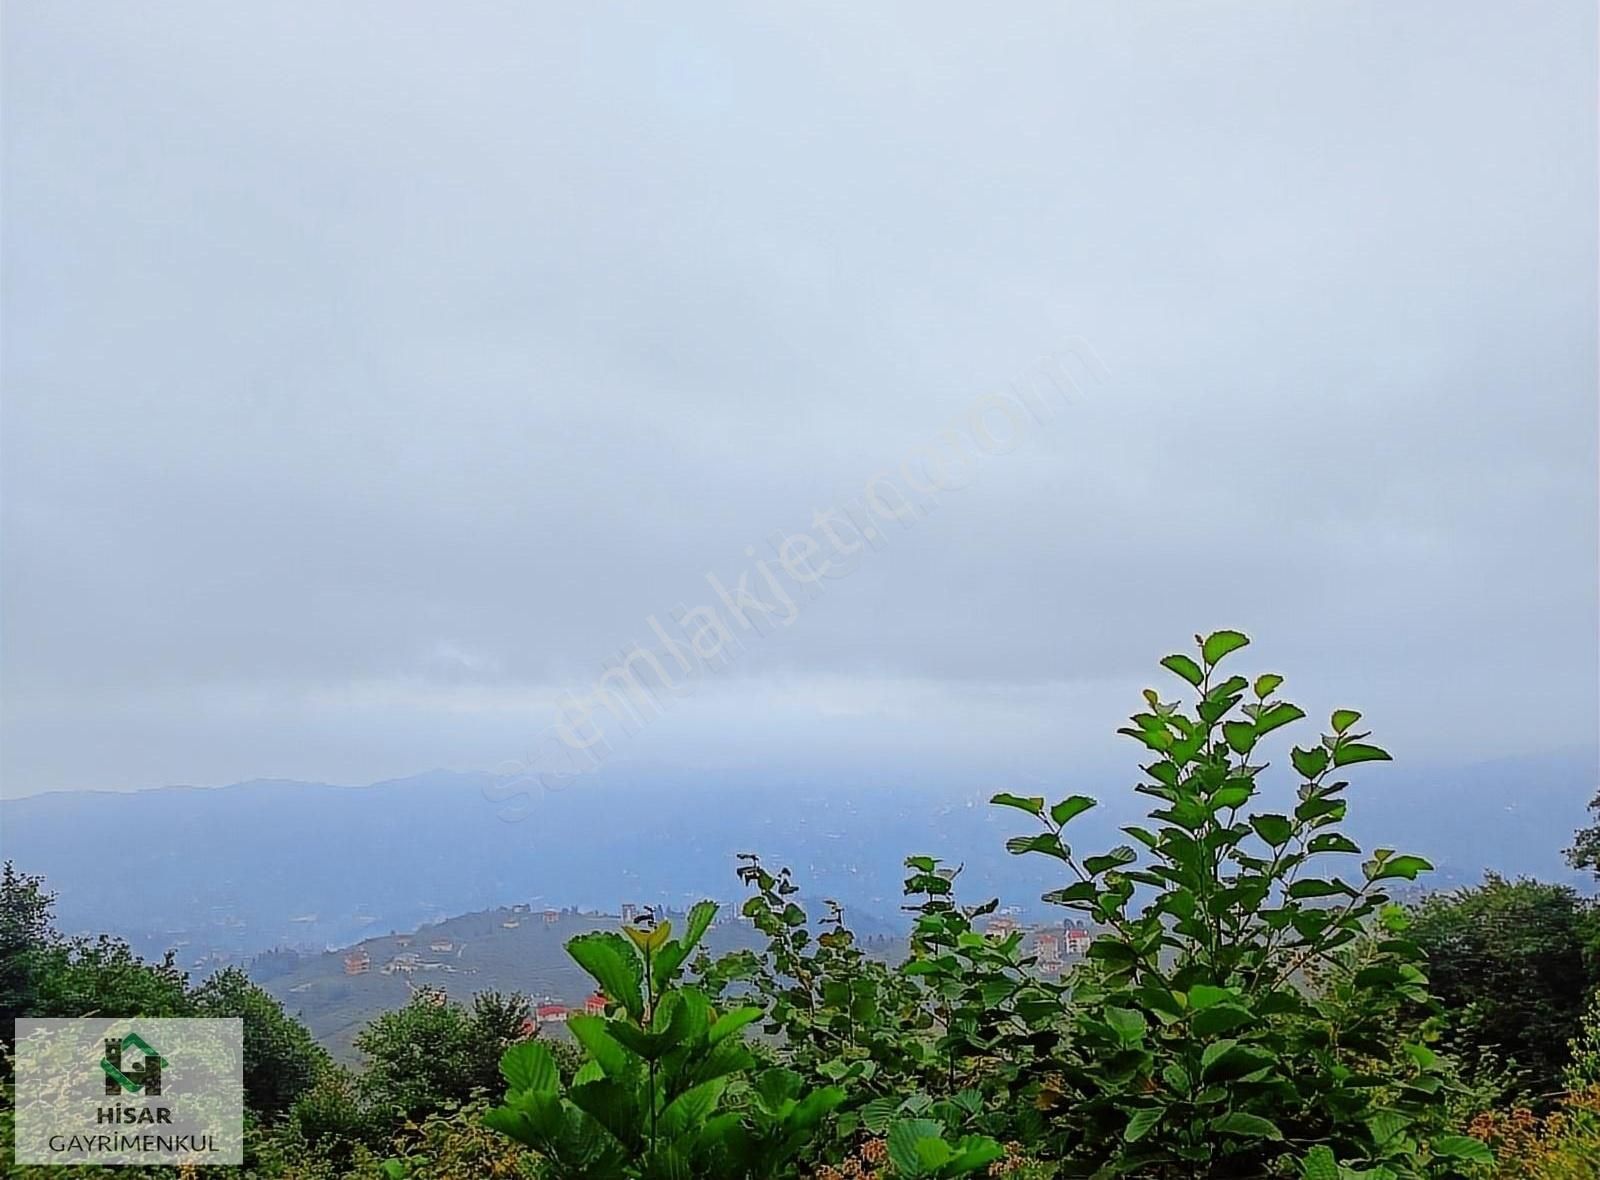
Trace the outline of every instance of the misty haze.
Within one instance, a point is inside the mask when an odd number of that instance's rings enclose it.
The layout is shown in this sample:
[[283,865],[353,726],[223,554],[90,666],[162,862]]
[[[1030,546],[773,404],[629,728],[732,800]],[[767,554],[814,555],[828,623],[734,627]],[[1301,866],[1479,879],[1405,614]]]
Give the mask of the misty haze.
[[[0,1153],[22,1178],[126,1164],[153,1178],[237,1170],[262,1180],[780,1180],[1139,1177],[1155,1180],[1569,1180],[1600,1175],[1600,405],[1597,395],[1597,17],[1593,5],[1450,3],[879,5],[103,5],[7,0],[0,43],[0,1096]],[[142,1021],[239,1022],[237,1110],[211,1097],[241,1162],[172,1142],[117,1143],[60,1093],[150,1110],[183,1098],[182,1046],[64,1067],[42,1022],[73,1020],[113,1047]]]

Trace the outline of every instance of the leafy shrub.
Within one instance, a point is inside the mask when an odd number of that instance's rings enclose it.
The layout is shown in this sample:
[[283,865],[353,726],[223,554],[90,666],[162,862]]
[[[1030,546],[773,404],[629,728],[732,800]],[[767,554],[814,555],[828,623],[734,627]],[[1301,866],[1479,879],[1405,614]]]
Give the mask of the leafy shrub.
[[900,973],[918,984],[933,1015],[932,1057],[939,1067],[928,1089],[945,1096],[959,1109],[973,1104],[974,1123],[993,1133],[1037,1139],[1044,1127],[1033,1101],[1045,1080],[1056,1075],[1063,1037],[1066,988],[1033,972],[1034,960],[1022,953],[1023,934],[1015,930],[993,939],[977,929],[973,921],[998,909],[997,898],[973,907],[960,904],[954,891],[960,872],[929,856],[912,856],[905,861],[909,873],[903,887],[915,917],[910,940],[911,954]]
[[542,1175],[543,1163],[538,1155],[488,1128],[483,1120],[488,1104],[479,1100],[457,1110],[435,1112],[418,1122],[407,1125],[395,1139],[392,1157],[384,1162],[384,1177],[416,1180],[534,1180]]
[[1588,1005],[1578,1031],[1568,1047],[1568,1063],[1564,1072],[1564,1081],[1569,1093],[1600,1087],[1600,988],[1590,995]]
[[246,1107],[262,1119],[272,1120],[286,1113],[300,1095],[310,1087],[327,1062],[327,1056],[303,1025],[286,1014],[281,1003],[250,981],[242,970],[230,967],[207,980],[191,994],[196,1017],[239,1017],[243,1020],[245,1095]]
[[[589,1055],[570,1085],[562,1087],[551,1051],[537,1040],[520,1043],[507,1050],[500,1065],[509,1086],[504,1105],[486,1113],[486,1124],[546,1156],[555,1177],[589,1180],[656,1177],[737,1178],[780,1175],[844,1095],[837,1087],[801,1093],[801,1078],[790,1070],[772,1069],[746,1079],[756,1060],[743,1045],[741,1032],[763,1013],[752,1005],[718,1013],[702,991],[677,984],[685,964],[714,918],[717,906],[704,901],[692,909],[682,939],[671,939],[671,924],[627,928],[627,937],[603,931],[570,940],[568,952],[596,981],[613,1006],[612,1016],[572,1016],[568,1027]],[[745,1101],[741,1109],[729,1102],[736,1095]]]
[[358,1034],[355,1046],[368,1057],[368,1068],[361,1081],[365,1099],[376,1115],[390,1119],[390,1128],[448,1106],[462,1106],[478,1094],[499,1089],[497,1064],[505,1048],[523,1035],[521,1029],[529,1013],[527,997],[486,992],[475,996],[470,1009],[431,993],[418,993],[406,1007],[381,1015]]
[[[1264,739],[1305,716],[1300,708],[1276,696],[1283,677],[1223,675],[1217,666],[1249,640],[1237,631],[1197,638],[1199,659],[1179,653],[1161,661],[1195,696],[1189,708],[1146,690],[1146,706],[1123,731],[1151,752],[1138,792],[1155,800],[1150,826],[1124,828],[1136,844],[1082,857],[1066,841],[1066,828],[1096,802],[1080,794],[1056,801],[1002,794],[993,801],[1036,817],[1045,831],[1011,840],[1010,851],[1053,858],[1071,877],[1044,899],[1082,913],[1101,926],[1072,999],[1073,1045],[1061,1063],[1059,1091],[1039,1095],[1058,1117],[1063,1157],[1083,1171],[1156,1177],[1264,1176],[1299,1167],[1307,1176],[1338,1177],[1340,1167],[1363,1167],[1363,1175],[1405,1177],[1458,1170],[1489,1155],[1482,1144],[1439,1127],[1445,1078],[1436,1054],[1419,1042],[1396,1043],[1400,1005],[1430,1003],[1419,950],[1406,936],[1404,911],[1388,903],[1387,882],[1413,880],[1430,866],[1422,858],[1381,849],[1359,865],[1357,882],[1337,874],[1360,849],[1338,829],[1347,811],[1345,768],[1390,757],[1355,728],[1360,714],[1337,709],[1321,742],[1289,751],[1298,786],[1282,812],[1252,809],[1261,797]],[[1353,994],[1332,997],[1307,985],[1313,967]]]
[[[905,1096],[922,1088],[939,1068],[929,1034],[935,1021],[914,981],[862,952],[838,905],[830,901],[818,935],[812,936],[809,916],[795,898],[798,891],[788,867],[772,873],[752,854],[742,854],[739,877],[753,892],[740,911],[767,939],[766,953],[736,952],[715,962],[698,961],[695,968],[715,996],[728,993],[731,982],[740,984],[764,1007],[764,1031],[782,1041],[784,1063],[818,1085],[842,1085],[850,1092],[846,1105],[852,1108],[879,1096]],[[846,1137],[853,1132],[859,1121],[847,1113],[841,1124]]]
[[295,1133],[314,1152],[347,1163],[355,1145],[379,1146],[384,1138],[380,1125],[362,1100],[361,1089],[356,1079],[344,1068],[329,1063],[321,1071],[313,1083],[294,1103],[289,1121]]
[[1431,988],[1445,1012],[1443,1044],[1475,1075],[1489,1068],[1509,1073],[1507,1097],[1538,1106],[1557,1095],[1570,1041],[1580,1030],[1586,998],[1594,979],[1586,961],[1589,919],[1586,905],[1571,888],[1523,879],[1512,882],[1490,873],[1482,885],[1430,896],[1413,909],[1412,936],[1426,954]]

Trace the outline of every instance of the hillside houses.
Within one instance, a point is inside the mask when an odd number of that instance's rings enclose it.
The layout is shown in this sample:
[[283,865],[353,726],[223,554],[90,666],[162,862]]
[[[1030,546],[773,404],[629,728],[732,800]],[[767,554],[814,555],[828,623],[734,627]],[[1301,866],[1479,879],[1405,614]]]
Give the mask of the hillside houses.
[[1034,957],[1037,970],[1043,975],[1058,975],[1069,963],[1085,956],[1093,939],[1093,933],[1085,927],[1073,925],[1028,926],[1008,914],[993,917],[985,926],[983,933],[996,942],[1020,933],[1023,937],[1023,952]]

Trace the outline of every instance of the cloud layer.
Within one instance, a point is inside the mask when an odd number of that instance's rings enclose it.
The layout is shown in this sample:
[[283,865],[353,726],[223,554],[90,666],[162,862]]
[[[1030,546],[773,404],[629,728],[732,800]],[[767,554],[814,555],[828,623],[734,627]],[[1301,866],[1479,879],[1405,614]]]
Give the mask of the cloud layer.
[[1036,4],[985,15],[962,5],[708,5],[669,14],[639,6],[173,5],[135,10],[28,0],[8,6],[4,56],[4,793],[280,776],[365,781],[433,765],[489,767],[528,755],[564,687],[587,684],[669,611],[706,601],[708,571],[727,579],[924,442],[1079,338],[1109,370],[925,514],[618,751],[642,767],[790,763],[1008,767],[1043,776],[1064,759],[1095,758],[1157,659],[1198,628],[1240,626],[1315,704],[1360,703],[1398,752],[1433,761],[1592,745],[1597,701],[1594,15],[1589,6]]

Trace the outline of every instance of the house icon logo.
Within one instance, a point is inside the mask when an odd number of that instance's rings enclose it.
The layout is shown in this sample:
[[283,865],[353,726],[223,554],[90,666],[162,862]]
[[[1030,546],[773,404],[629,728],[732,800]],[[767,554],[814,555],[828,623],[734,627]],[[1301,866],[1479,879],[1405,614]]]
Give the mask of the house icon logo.
[[[108,1037],[104,1043],[104,1055],[99,1065],[105,1076],[105,1095],[114,1097],[125,1091],[130,1094],[142,1093],[148,1096],[159,1096],[162,1092],[162,1069],[168,1062],[149,1043],[136,1032],[131,1032],[119,1040]],[[124,1052],[131,1048],[142,1054],[142,1061],[137,1065],[124,1065]]]

